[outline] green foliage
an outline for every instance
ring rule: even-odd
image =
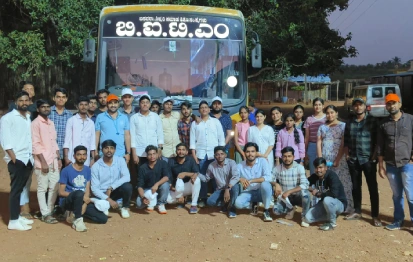
[[[304,91],[305,90],[305,86],[301,85],[299,86],[295,86],[291,87],[291,90],[300,91]]]
[[[114,0],[86,0],[82,1],[68,0],[21,0],[10,2],[9,9],[16,8],[20,11],[22,22],[12,30],[8,28],[0,28],[3,32],[0,37],[0,51],[3,55],[0,59],[0,63],[6,63],[9,68],[16,70],[21,66],[27,68],[24,77],[28,75],[34,75],[44,66],[49,66],[54,63],[74,67],[80,60],[83,47],[83,41],[88,35],[90,29],[97,26],[99,17],[100,10],[105,6],[112,5]],[[25,25],[30,23],[30,27]]]

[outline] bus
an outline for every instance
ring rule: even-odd
[[[157,100],[162,103],[162,99],[167,96],[171,96],[174,100],[174,108],[178,109],[181,103],[186,100],[192,103],[193,109],[197,110],[200,101],[205,100],[210,103],[213,97],[218,96],[223,99],[223,108],[232,117],[238,116],[239,107],[247,104],[248,97],[247,80],[246,33],[244,18],[241,12],[237,10],[209,7],[171,5],[129,5],[106,7],[101,11],[98,30],[97,70],[96,89],[107,89],[113,94],[120,96],[123,88],[127,87],[132,89],[135,99],[135,105],[142,94],[149,94],[152,100]],[[94,40],[88,39],[85,43],[84,62],[94,62]],[[261,61],[260,46],[258,42],[253,51],[253,67],[260,67]]]

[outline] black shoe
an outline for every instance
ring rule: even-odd
[[[251,213],[249,214],[256,216],[258,213],[258,203],[256,202],[252,202],[252,204]]]
[[[264,210],[263,215],[263,220],[266,222],[272,222],[273,220],[270,214],[269,210]]]

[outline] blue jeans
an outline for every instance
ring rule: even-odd
[[[310,223],[321,221],[328,221],[333,224],[336,224],[336,221],[337,215],[341,214],[344,210],[344,206],[342,202],[339,200],[335,198],[330,197],[326,196],[323,200],[318,202],[315,206],[310,209],[305,216],[305,219]]]
[[[210,206],[221,206],[224,202],[224,197],[225,189],[220,189],[222,190],[216,190],[207,200],[207,205]],[[235,207],[235,202],[239,194],[240,190],[240,184],[238,183],[232,187],[230,191],[230,197],[229,208]]]
[[[158,195],[157,196],[157,205],[163,205],[167,203],[167,199],[169,192],[170,186],[169,182],[165,182],[160,186],[159,187],[157,191]],[[136,202],[136,206],[138,209],[142,209],[146,207],[146,204],[144,204],[140,196],[138,196]],[[145,188],[144,191],[151,189],[149,188]]]
[[[315,170],[315,168],[313,162],[317,157],[317,144],[315,143],[309,142],[307,151],[306,153],[309,159],[309,163],[310,175],[314,174]]]
[[[205,175],[209,165],[211,163],[215,160],[214,159],[208,160],[208,156],[206,154],[204,158],[205,159],[199,159],[198,158],[199,162],[200,173]],[[201,188],[199,196],[200,201],[201,200],[205,200],[207,197],[208,190],[208,186],[207,182],[202,182],[201,180]],[[216,184],[215,184],[215,180],[212,180],[213,185],[214,192],[215,190]],[[215,188],[214,186],[215,185]]]
[[[310,203],[309,192],[308,190],[300,190],[302,191],[289,195],[288,199],[293,206],[297,205],[302,207],[302,217],[306,217],[305,216],[308,211],[310,207]],[[278,215],[284,214],[292,210],[288,208],[287,208],[285,204],[277,201],[276,203],[275,201],[274,207],[273,209],[275,214]]]
[[[247,209],[251,208],[251,203],[254,202],[263,202],[264,206],[264,209],[269,209],[271,203],[272,193],[272,187],[270,183],[266,181],[265,181],[263,182],[262,182],[259,189],[255,190],[247,191],[243,191],[238,197],[235,202],[235,207],[238,209]]]
[[[402,222],[404,219],[404,202],[403,191],[406,195],[409,208],[411,221],[413,222],[413,164],[406,164],[405,166],[397,168],[398,167],[386,165],[387,175],[393,193],[394,211],[394,222]]]

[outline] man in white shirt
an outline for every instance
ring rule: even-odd
[[[87,147],[87,158],[84,165],[88,166],[92,166],[94,162],[94,158],[96,150],[95,135],[96,134],[95,129],[94,121],[87,116],[90,101],[88,97],[84,96],[80,96],[77,105],[78,109],[78,113],[69,119],[68,120],[66,125],[65,138],[63,147],[64,151],[64,156],[65,166],[69,165],[75,161],[74,156],[74,148],[80,145]]]
[[[17,230],[22,231],[29,230],[32,228],[29,224],[33,224],[33,220],[30,220],[23,217],[19,216],[20,210],[20,196],[27,181],[32,172],[34,160],[32,154],[32,146],[31,127],[30,114],[27,110],[30,101],[28,92],[21,91],[16,94],[15,99],[16,109],[14,109],[1,118],[0,133],[0,142],[5,154],[4,160],[6,161],[11,180],[11,188],[9,196],[9,200],[10,218],[8,226],[8,230]]]
[[[176,111],[172,111],[173,107],[174,100],[168,96],[163,99],[163,112],[158,116],[161,118],[162,122],[164,138],[164,143],[163,147],[162,154],[165,158],[175,157],[175,149],[177,145],[181,142],[179,138],[178,129],[178,122],[180,118],[180,114]]]
[[[162,122],[158,114],[154,113],[149,110],[151,101],[150,95],[144,94],[139,98],[140,111],[132,116],[130,120],[131,146],[133,159],[135,164],[139,166],[147,162],[147,155],[145,152],[146,147],[149,145],[153,145],[158,147],[158,154],[161,158],[164,141],[164,137],[163,133]],[[137,172],[139,172],[138,167]]]
[[[194,121],[191,125],[190,136],[190,148],[192,151],[192,155],[196,162],[200,167],[200,173],[205,174],[210,163],[214,161],[214,148],[217,146],[225,146],[225,138],[223,130],[221,124],[218,119],[210,117],[210,108],[207,102],[204,100],[199,103],[199,112],[201,116],[201,120],[199,124]],[[207,196],[207,182],[201,182],[201,189],[198,203],[199,207],[204,207]]]

